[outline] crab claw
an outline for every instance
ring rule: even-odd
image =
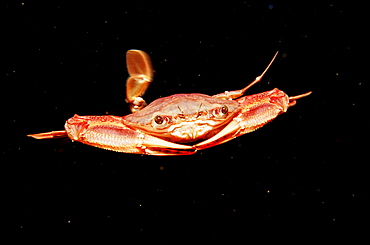
[[[31,134],[27,135],[28,137],[32,137],[36,139],[44,139],[61,138],[68,137],[67,132],[64,130],[60,130],[62,131],[54,131],[42,133],[35,134]]]
[[[240,104],[242,108],[240,114],[236,117],[224,128],[214,136],[206,140],[195,145],[196,149],[200,150],[224,143],[244,134],[254,131],[274,119],[282,113],[286,112],[289,107],[295,105],[297,99],[307,96],[312,93],[310,92],[300,95],[289,97],[282,91],[274,88],[273,90],[253,95],[243,97],[237,100]]]
[[[37,139],[46,139],[68,137],[73,141],[75,141],[89,145],[113,151],[128,153],[152,155],[188,155],[196,153],[197,149],[193,146],[183,145],[169,142],[128,127],[124,124],[121,117],[106,115],[108,116],[84,116],[74,115],[74,117],[68,119],[65,125],[65,130],[34,134],[27,135]]]
[[[157,155],[186,155],[193,154],[197,151],[194,146],[183,145],[169,142],[146,134],[138,130],[131,129],[124,124],[121,117],[113,116],[81,116],[75,115],[66,122],[65,128],[69,136],[72,140],[93,146],[113,151],[138,154]]]
[[[296,100],[301,98],[304,97],[305,97],[311,94],[313,92],[311,91],[308,92],[300,95],[294,96],[289,97],[289,106],[292,106],[296,104]]]

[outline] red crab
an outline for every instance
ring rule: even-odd
[[[277,52],[263,73],[242,90],[230,91],[211,96],[197,93],[183,94],[176,94],[171,96],[160,98],[147,105],[141,97],[147,89],[153,78],[153,72],[150,58],[145,52],[138,50],[129,50],[126,57],[128,70],[130,75],[127,81],[127,100],[133,113],[122,117],[109,115],[101,116],[82,116],[76,115],[65,122],[65,130],[27,135],[37,139],[44,139],[64,137],[68,137],[72,140],[93,146],[114,151],[129,153],[155,155],[184,155],[193,154],[197,151],[224,143],[237,137],[255,130],[261,127],[295,104],[297,99],[307,96],[312,92],[290,97],[279,89],[275,89],[257,94],[241,97],[251,86],[259,82],[276,57]]]

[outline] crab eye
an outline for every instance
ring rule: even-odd
[[[157,124],[161,125],[164,121],[163,117],[159,115],[158,115],[156,116],[155,116],[154,120],[156,124]]]
[[[225,105],[224,104],[221,108],[220,112],[222,112],[220,113],[224,115],[228,113],[228,107]]]
[[[166,128],[170,126],[169,125],[171,121],[171,119],[167,116],[156,115],[152,120],[151,124],[154,129],[161,130]]]
[[[227,116],[228,112],[228,107],[225,105],[224,105],[220,107],[215,109],[214,112],[214,116],[217,118],[225,118]]]

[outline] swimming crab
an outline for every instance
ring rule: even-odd
[[[153,71],[150,57],[142,50],[128,50],[126,57],[126,61],[129,74],[127,81],[126,101],[130,104],[131,114],[122,117],[110,115],[98,116],[83,116],[75,115],[66,121],[65,130],[27,135],[37,139],[45,139],[67,137],[74,141],[109,150],[128,153],[155,155],[186,155],[193,154],[200,150],[219,145],[240,136],[258,129],[275,118],[280,114],[286,112],[288,108],[296,104],[297,99],[307,96],[312,92],[290,97],[282,91],[276,88],[272,90],[247,96],[242,96],[251,86],[259,82],[270,66],[278,53],[273,58],[260,76],[243,89],[225,92],[211,96],[197,93],[183,94],[177,94],[160,98],[147,105],[142,97],[153,79]]]

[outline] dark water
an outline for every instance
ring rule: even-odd
[[[367,135],[367,122],[369,81],[367,72],[369,52],[365,13],[360,6],[335,2],[319,3],[281,3],[277,1],[235,1],[203,7],[184,2],[167,5],[136,3],[126,4],[90,3],[38,3],[9,1],[1,4],[2,51],[0,60],[2,124],[1,172],[2,182],[3,223],[20,237],[32,235],[40,240],[49,232],[56,232],[55,241],[78,233],[83,238],[101,236],[123,242],[134,238],[137,244],[149,237],[152,244],[176,244],[183,239],[192,241],[195,234],[210,242],[225,238],[229,239],[254,237],[275,239],[274,231],[284,230],[278,237],[288,241],[297,232],[303,235],[296,242],[325,233],[330,239],[345,236],[357,237],[359,233],[339,233],[339,228],[359,226],[368,219]],[[286,113],[259,130],[222,145],[202,151],[192,156],[158,157],[115,153],[64,140],[36,140],[26,137],[27,134],[63,129],[64,121],[74,115],[124,115],[130,113],[125,100],[125,80],[128,75],[125,66],[125,54],[128,49],[140,49],[150,53],[155,71],[155,80],[144,98],[149,102],[171,94],[197,92],[212,95],[228,90],[241,89],[261,73],[277,50],[280,54],[261,83],[248,90],[251,94],[278,88],[292,96],[313,90],[312,95],[302,99]]]

